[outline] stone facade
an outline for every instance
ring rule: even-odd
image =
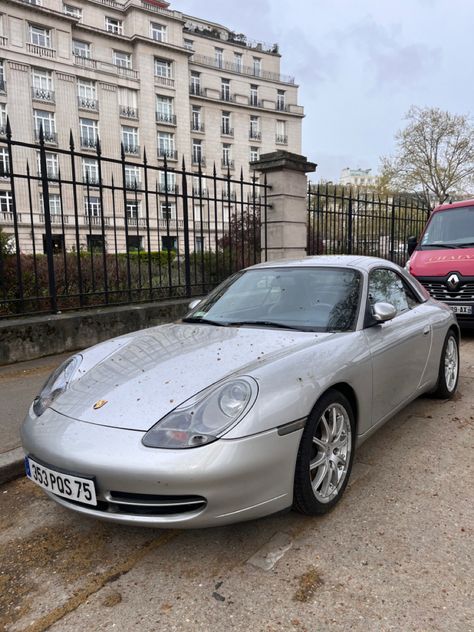
[[[61,177],[72,175],[70,156],[55,153],[55,148],[68,149],[71,130],[76,148],[90,157],[89,175],[91,187],[95,176],[95,137],[100,136],[102,156],[119,159],[121,142],[125,145],[129,166],[141,163],[146,146],[148,164],[156,167],[163,164],[163,154],[167,155],[169,166],[179,168],[184,158],[188,169],[197,169],[198,158],[202,156],[202,172],[211,174],[215,163],[218,177],[227,174],[229,167],[232,177],[250,178],[249,161],[259,159],[257,155],[283,149],[300,154],[303,109],[297,102],[297,86],[292,78],[281,76],[279,47],[250,41],[222,26],[172,10],[167,3],[156,0],[64,0],[3,0],[0,7],[0,134],[5,134],[6,114],[10,117],[13,139],[31,143],[37,139],[39,123],[43,122],[53,172],[61,170]],[[31,232],[31,209],[39,241],[44,231],[39,181],[29,193],[18,184],[17,207],[21,249],[28,252],[26,243]],[[8,177],[1,177],[4,146],[0,145],[0,225],[11,234],[12,218],[8,195],[12,187]],[[52,183],[50,207],[53,216],[62,197],[62,214],[73,218],[72,191],[66,186],[60,191]],[[32,151],[15,147],[15,171],[25,169],[27,158],[32,174],[38,175],[37,158]],[[69,249],[75,245],[74,232],[68,228],[71,221],[66,221],[64,245]],[[83,177],[88,158],[77,158],[75,167],[78,177]],[[77,193],[81,217],[87,193],[83,187]],[[114,168],[105,164],[102,181],[110,183]],[[106,190],[102,205],[110,211],[111,199]],[[153,201],[150,208],[155,220],[161,211]],[[123,230],[119,236],[119,250],[125,249]],[[139,218],[144,216],[144,200],[140,200]],[[86,246],[85,233],[81,237],[81,247]],[[90,188],[88,196],[96,198],[97,194]],[[158,239],[151,249],[162,247]],[[114,182],[122,182],[119,171]]]

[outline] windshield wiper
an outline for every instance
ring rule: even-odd
[[[184,317],[186,318],[182,318],[182,322],[190,323],[209,324],[207,325],[224,326],[222,327],[228,326],[228,323],[216,321],[209,319],[208,319],[201,317]]]
[[[460,247],[460,245],[447,243],[430,243],[426,244],[422,244],[421,249],[428,248],[432,248],[441,249],[445,248],[450,249],[455,249]]]
[[[285,324],[272,321],[248,320],[243,321],[229,321],[226,325],[233,326],[258,325],[267,327],[271,327],[302,331],[306,331],[300,327]]]
[[[464,242],[458,245],[459,248],[465,248],[469,247],[470,248],[474,247],[474,242]]]

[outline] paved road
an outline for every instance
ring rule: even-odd
[[[0,448],[0,455],[19,446],[19,438],[18,429],[31,402],[41,388],[50,373],[65,359],[72,354],[64,354],[42,358],[37,360],[0,367],[0,427],[1,431]]]
[[[292,513],[225,528],[186,532],[118,527],[76,516],[48,500],[31,482],[22,479],[0,488],[0,629],[62,632],[103,631],[247,631],[346,632],[425,631],[474,632],[473,568],[474,514],[473,457],[474,437],[474,335],[463,343],[462,379],[457,397],[446,403],[420,398],[387,424],[359,450],[351,483],[342,502],[327,517],[308,519]]]

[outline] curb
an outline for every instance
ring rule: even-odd
[[[19,447],[2,454],[0,454],[0,484],[3,484],[21,476],[24,475],[24,454],[23,449]]]

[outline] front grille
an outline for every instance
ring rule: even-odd
[[[438,281],[419,279],[422,284],[428,291],[432,297],[440,301],[449,302],[474,303],[474,281],[460,282],[459,286],[454,290],[449,289],[444,281]]]
[[[147,516],[165,516],[189,513],[194,513],[202,510],[207,506],[207,501],[204,497],[198,496],[170,496],[128,493],[117,491],[112,491],[106,495],[106,500],[99,500],[97,506],[89,505],[63,498],[61,500],[71,504],[105,513],[128,515]]]

